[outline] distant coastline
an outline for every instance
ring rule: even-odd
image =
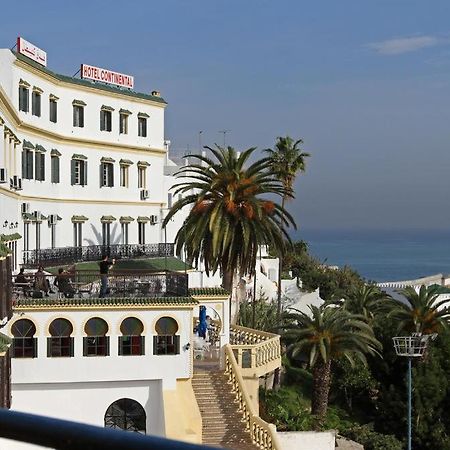
[[[330,265],[351,266],[367,279],[379,282],[416,279],[439,273],[450,273],[450,231],[444,230],[327,230],[314,230],[306,229],[293,235],[293,239],[304,239],[309,245],[310,253]]]

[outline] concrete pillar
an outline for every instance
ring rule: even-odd
[[[257,414],[259,415],[259,378],[257,377],[254,377],[250,378],[244,378],[244,381],[246,388],[251,400],[256,413]]]
[[[9,142],[11,133],[9,129],[6,127],[4,128],[3,141],[3,163],[5,168],[7,169],[8,177],[9,179],[11,176],[11,174],[9,170],[9,158],[8,160],[9,152]]]
[[[17,138],[14,140],[13,149],[13,175],[19,175],[18,168],[19,154],[18,156],[19,150],[19,146],[21,142]]]

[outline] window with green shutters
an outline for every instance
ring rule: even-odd
[[[104,162],[100,164],[100,186],[103,187],[113,187],[114,185],[114,167],[113,163],[105,162]]]
[[[55,99],[51,98],[50,97],[49,104],[49,120],[54,123],[58,122],[57,121],[57,102]]]
[[[45,179],[45,153],[35,152],[35,180],[40,181],[44,181]]]
[[[83,185],[81,186],[87,185],[87,161],[79,159],[71,159],[71,184],[74,185]]]
[[[39,117],[41,116],[41,96],[40,92],[36,91],[32,91],[32,115]]]
[[[22,152],[22,178],[27,179],[33,179],[34,173],[34,169],[33,171],[34,166],[33,159],[33,151],[32,151],[28,149],[24,149]]]
[[[139,117],[138,120],[138,136],[142,137],[146,137],[147,135],[147,118],[143,117]]]
[[[112,131],[112,112],[108,110],[101,110],[100,113],[100,130],[103,131],[108,131],[108,132]]]
[[[80,105],[73,105],[73,126],[76,127],[84,127],[84,107]]]
[[[23,112],[28,112],[29,110],[29,90],[27,87],[23,86],[19,86],[19,110]]]
[[[54,183],[59,183],[60,181],[60,160],[58,156],[51,156],[51,182]]]

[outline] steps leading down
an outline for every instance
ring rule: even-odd
[[[192,382],[194,391],[201,413],[203,425],[202,434],[203,438],[202,443],[206,445],[223,447],[238,450],[256,450],[258,447],[251,442],[250,434],[245,428],[245,424],[242,420],[242,416],[238,409],[238,405],[225,376],[223,372],[214,371],[210,372],[202,372],[195,372]]]

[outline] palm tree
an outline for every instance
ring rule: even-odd
[[[311,411],[316,418],[318,428],[322,423],[327,411],[331,377],[331,368],[332,362],[340,358],[346,358],[353,367],[356,359],[366,364],[366,354],[378,354],[382,346],[375,337],[372,329],[361,315],[350,313],[341,308],[329,306],[322,308],[310,305],[310,315],[299,311],[285,313],[283,317],[287,323],[284,327],[283,337],[288,345],[287,350],[288,354],[292,359],[301,356],[306,357],[312,370],[313,380]]]
[[[262,244],[273,245],[283,254],[290,239],[285,230],[285,226],[291,225],[295,227],[295,223],[291,216],[278,204],[272,199],[274,195],[282,197],[286,194],[283,184],[273,176],[268,158],[261,159],[251,164],[247,162],[256,148],[251,148],[239,154],[231,147],[223,148],[216,145],[216,148],[204,147],[212,153],[212,158],[202,155],[189,155],[199,163],[187,166],[179,170],[176,175],[184,180],[174,186],[174,194],[188,194],[175,203],[164,221],[163,226],[182,208],[192,207],[183,225],[177,233],[175,240],[177,255],[184,248],[190,261],[197,266],[202,260],[207,274],[220,270],[223,277],[223,287],[230,291],[235,277],[254,273],[258,248]]]
[[[300,146],[304,142],[300,139],[295,142],[290,136],[278,137],[274,149],[266,149],[265,152],[268,156],[272,171],[276,177],[284,186],[285,192],[282,198],[281,206],[284,211],[285,204],[289,197],[293,197],[293,184],[298,172],[305,172],[305,159],[311,155],[302,151]],[[277,314],[280,318],[281,310],[281,277],[283,261],[282,254],[279,254],[278,287],[277,285]]]
[[[449,328],[450,312],[448,305],[450,299],[438,300],[439,296],[442,292],[442,287],[435,285],[427,287],[423,284],[417,292],[414,288],[410,286],[398,291],[406,299],[406,303],[393,300],[391,303],[392,309],[388,315],[398,321],[398,331],[402,330],[411,333],[415,332],[425,334],[430,334],[439,333]]]

